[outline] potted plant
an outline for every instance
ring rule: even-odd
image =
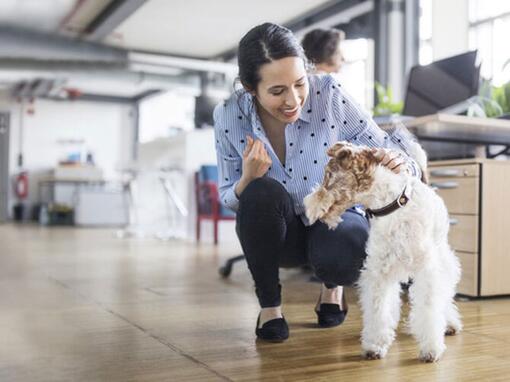
[[[374,116],[390,116],[396,114],[401,114],[403,109],[403,102],[393,102],[393,94],[391,89],[389,86],[386,88],[380,83],[376,82],[375,87],[377,98],[377,103],[373,110]]]

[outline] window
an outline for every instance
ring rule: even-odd
[[[192,130],[194,126],[193,118],[194,114],[195,100],[194,96],[180,94],[172,92],[167,92],[147,98],[141,102],[139,112],[139,142],[144,143],[159,138],[169,137],[180,131]]]
[[[420,40],[419,49],[419,65],[427,65],[433,61],[432,40],[432,0],[420,0],[419,4],[420,8],[419,29],[419,36]]]
[[[510,80],[510,45],[508,42],[508,36],[510,36],[510,1],[506,0],[469,0],[469,49],[478,49],[482,65],[481,70],[481,76],[487,79],[492,79],[495,85],[500,85]]]
[[[374,103],[373,94],[374,79],[373,78],[373,40],[361,38],[355,39],[345,40],[341,42],[341,48],[345,58],[345,61],[337,75],[337,77],[349,94],[361,105],[368,109],[372,108]]]

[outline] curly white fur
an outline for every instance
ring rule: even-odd
[[[437,361],[445,350],[444,335],[459,332],[462,326],[459,314],[454,302],[455,288],[460,278],[460,264],[448,243],[449,218],[444,202],[430,187],[408,174],[396,174],[378,164],[376,160],[368,160],[369,165],[353,165],[356,161],[366,163],[371,154],[368,148],[355,147],[345,142],[336,145],[329,151],[332,158],[327,168],[324,184],[305,198],[306,213],[310,220],[322,219],[333,228],[340,221],[339,216],[351,205],[359,203],[368,208],[379,209],[395,200],[408,183],[412,187],[409,203],[388,215],[371,219],[369,237],[366,246],[367,255],[358,284],[363,321],[361,340],[363,355],[369,359],[377,359],[385,356],[394,339],[400,315],[400,283],[412,278],[413,282],[409,291],[411,307],[409,319],[409,329],[418,342],[420,351],[419,358],[427,362]],[[344,181],[353,176],[357,181]],[[423,157],[416,161],[423,165]],[[337,202],[330,202],[332,194]],[[423,150],[416,143],[418,152]]]

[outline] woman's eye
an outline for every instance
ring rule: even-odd
[[[271,94],[275,96],[279,96],[279,95],[283,94],[283,89],[282,91],[276,92],[272,92]]]
[[[300,83],[296,84],[296,87],[300,87],[304,86],[304,83]]]

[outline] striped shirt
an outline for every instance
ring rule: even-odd
[[[309,93],[297,122],[285,125],[286,154],[285,163],[281,163],[271,145],[257,114],[253,96],[244,91],[236,92],[225,102],[216,106],[214,113],[214,122],[218,168],[220,201],[228,208],[237,211],[239,201],[234,190],[242,175],[242,154],[245,148],[247,135],[262,141],[272,161],[272,165],[265,175],[281,182],[293,200],[295,213],[308,225],[304,212],[303,198],[310,193],[316,185],[322,183],[325,167],[330,159],[326,153],[328,148],[338,141],[346,140],[354,144],[397,149],[407,153],[407,138],[396,131],[391,135],[379,128],[365,111],[348,95],[331,75],[310,75],[309,80]],[[412,159],[408,158],[414,175],[421,176],[417,166]]]

